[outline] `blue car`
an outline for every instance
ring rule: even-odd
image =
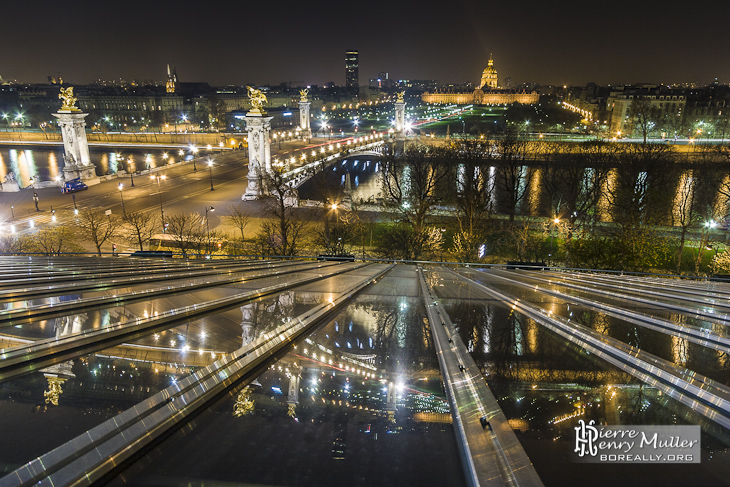
[[[62,193],[71,193],[80,191],[88,189],[87,185],[79,179],[73,179],[75,180],[66,181],[62,188]]]

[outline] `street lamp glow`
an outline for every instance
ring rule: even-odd
[[[560,219],[558,218],[554,218],[553,222],[556,224],[559,224],[560,223]]]
[[[209,157],[207,161],[208,165],[210,174],[210,190],[212,191],[214,190],[212,174],[212,173],[213,162]]]

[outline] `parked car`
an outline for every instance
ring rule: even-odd
[[[71,193],[88,189],[87,185],[79,179],[73,179],[75,180],[66,181],[62,188],[62,193]]]

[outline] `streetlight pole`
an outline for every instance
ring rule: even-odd
[[[38,206],[39,200],[34,184],[35,182],[35,178],[31,176],[29,179],[30,182],[33,190],[33,198],[36,210],[36,211],[40,211]]]
[[[197,171],[196,162],[195,158],[198,151],[197,147],[195,145],[191,145],[190,147],[190,151],[192,154],[193,155],[193,159],[194,171]]]
[[[133,176],[134,174],[134,162],[132,158],[130,157],[127,161],[128,170],[130,174],[131,181],[130,185],[131,187],[135,187]]]
[[[207,243],[206,241],[207,252],[210,253],[210,236],[209,221],[208,214],[209,210],[211,212],[215,211],[215,208],[211,206],[206,206],[205,210],[205,214],[207,233]]]
[[[164,180],[166,179],[166,175],[151,175],[150,178],[157,181],[158,189],[158,193],[160,205],[161,215],[161,219],[163,230],[165,225],[164,216],[164,212],[162,200],[161,191],[160,180]]]
[[[335,235],[338,235],[338,205],[335,201],[331,205],[335,219],[334,227],[335,233]],[[341,238],[338,238],[338,239],[335,244],[335,247],[337,251],[336,253],[340,253],[340,246]]]
[[[120,192],[121,203],[123,212],[123,214],[126,218],[126,212],[124,204],[123,195],[123,183],[119,183],[118,188]]]
[[[210,175],[210,190],[213,191],[214,191],[213,181],[212,174],[213,161],[209,158],[208,160],[208,164]]]

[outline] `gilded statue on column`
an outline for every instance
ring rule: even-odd
[[[73,87],[69,87],[65,89],[63,88],[60,89],[59,98],[63,101],[61,109],[63,111],[80,111],[75,105],[77,101],[77,97],[75,97],[73,91]]]
[[[252,112],[264,113],[263,105],[267,102],[267,98],[265,94],[260,90],[254,88],[250,86],[247,86],[249,99],[252,106]]]
[[[247,385],[239,394],[236,399],[234,407],[234,416],[239,417],[250,414],[253,414],[254,411],[255,401],[251,399],[252,390]]]
[[[300,102],[307,102],[308,100],[307,96],[309,92],[309,90],[307,89],[302,89],[304,90],[299,90],[300,96]]]
[[[397,102],[400,103],[404,103],[404,98],[405,92],[403,91],[397,93]]]
[[[296,419],[296,404],[289,404],[288,407],[287,416],[288,416],[293,419]]]
[[[63,393],[62,386],[66,379],[62,379],[55,377],[47,377],[48,382],[49,390],[44,392],[44,398],[46,404],[50,404],[58,406],[59,395]]]

